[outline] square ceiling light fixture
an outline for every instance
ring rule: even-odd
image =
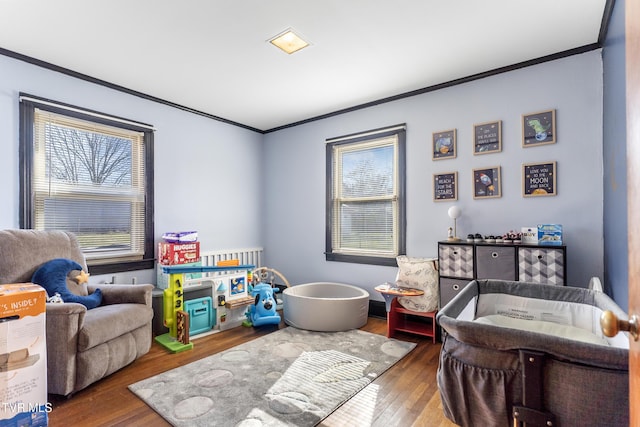
[[[309,43],[303,39],[298,35],[290,28],[270,39],[269,42],[280,49],[288,54],[291,54],[309,46]]]

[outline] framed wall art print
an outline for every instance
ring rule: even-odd
[[[456,141],[456,129],[432,133],[432,159],[435,160],[455,158],[457,154]]]
[[[476,169],[473,170],[473,183],[474,199],[495,198],[501,197],[502,188],[501,187],[501,170],[500,166],[486,168]]]
[[[555,162],[533,163],[523,164],[522,176],[523,184],[523,197],[553,196],[557,194],[557,183],[556,179],[557,173],[557,163]]]
[[[522,116],[522,129],[523,139],[522,143],[523,147],[529,147],[556,143],[556,114],[555,110],[549,110],[535,113],[526,114]]]
[[[457,192],[458,183],[457,176],[457,172],[450,172],[446,173],[433,174],[433,190],[434,192],[433,197],[434,201],[448,201],[457,200],[458,197]]]
[[[502,150],[501,131],[501,121],[497,121],[495,122],[482,123],[474,125],[474,129],[473,133],[474,137],[474,155],[499,152]]]

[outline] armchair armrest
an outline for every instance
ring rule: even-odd
[[[81,330],[87,309],[83,304],[67,302],[69,303],[46,303],[46,315],[47,323],[52,322],[56,323],[63,322],[68,325],[71,322],[76,325],[74,329]],[[61,323],[55,326],[59,329],[64,326]],[[70,328],[64,327],[65,330]]]
[[[85,306],[77,303],[46,303],[46,324],[48,388],[49,392],[54,394],[67,395],[74,390],[76,377],[76,358],[78,335],[84,324],[84,318],[87,310]]]
[[[88,289],[89,293],[93,293],[97,288],[101,289],[103,299],[101,305],[106,305],[124,303],[133,303],[144,304],[151,307],[152,303],[152,291],[154,286],[150,284],[143,284],[139,285],[125,284],[120,285],[114,284],[97,284],[95,285],[88,285]]]

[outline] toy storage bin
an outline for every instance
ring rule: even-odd
[[[186,311],[189,315],[189,335],[191,336],[211,330],[215,324],[215,308],[213,308],[211,296],[185,301],[184,306]]]

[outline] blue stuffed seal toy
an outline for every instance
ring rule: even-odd
[[[64,302],[80,303],[90,309],[99,306],[102,300],[102,294],[100,289],[96,289],[94,293],[87,296],[78,296],[69,291],[67,287],[67,277],[70,272],[74,270],[82,272],[73,279],[79,284],[87,282],[89,275],[83,271],[82,266],[73,260],[62,258],[58,258],[47,262],[39,267],[34,273],[30,282],[43,286],[49,296],[53,296],[57,292]]]

